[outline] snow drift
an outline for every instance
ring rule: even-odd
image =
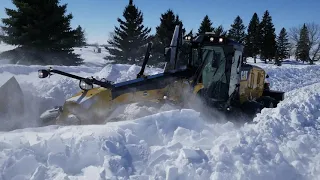
[[[39,122],[38,120],[41,114],[46,110],[58,105],[63,105],[65,99],[70,97],[77,92],[80,91],[78,80],[73,79],[56,74],[49,78],[43,79],[38,79],[38,70],[40,69],[49,68],[50,66],[35,66],[12,65],[7,64],[5,65],[0,65],[0,87],[6,83],[10,78],[14,77],[19,84],[23,92],[24,96],[23,100],[24,100],[26,114],[18,113],[19,117],[9,118],[7,117],[3,118],[0,110],[0,122],[4,122],[0,128],[0,131],[16,129],[18,128],[33,127],[39,126]],[[136,74],[140,71],[140,67],[135,65],[108,65],[103,68],[99,67],[73,66],[69,67],[61,66],[51,66],[53,68],[85,77],[91,76],[101,78],[105,78],[110,81],[116,82],[120,82],[136,78]],[[162,69],[146,68],[145,74],[153,74],[162,72]],[[1,95],[7,97],[12,97],[13,90]],[[16,112],[16,108],[11,108],[9,113],[11,114]],[[2,104],[7,104],[3,100]]]
[[[18,130],[0,134],[0,142],[1,146],[0,161],[2,179],[59,179],[63,178],[72,179],[173,179],[290,179],[316,179],[320,174],[320,138],[319,134],[320,116],[320,82],[289,93],[288,98],[275,109],[264,109],[255,120],[257,124],[247,124],[240,128],[235,128],[232,123],[207,125],[199,119],[199,113],[192,110],[180,110],[169,111],[145,117],[129,122],[117,122],[96,126],[81,126],[63,127],[51,126],[43,128],[33,128]]]
[[[257,63],[253,63],[253,58],[248,58],[248,63],[259,66],[265,70],[269,74],[270,78],[266,80],[270,83],[272,89],[288,92],[289,91],[319,82],[320,82],[320,69],[320,63],[315,61],[316,65],[311,65],[293,60],[285,60],[282,62],[282,66],[278,66],[271,64],[266,64],[258,59]]]
[[[286,91],[286,99],[273,109],[265,109],[254,119],[254,123],[238,127],[232,122],[209,124],[202,120],[200,114],[194,110],[187,109],[179,110],[165,110],[159,113],[140,118],[147,111],[155,111],[149,107],[137,108],[134,104],[127,106],[124,110],[124,118],[132,121],[113,122],[102,125],[76,126],[61,127],[55,126],[37,127],[36,117],[44,110],[55,105],[63,104],[64,100],[79,90],[77,81],[62,76],[56,75],[46,79],[38,79],[36,70],[47,67],[39,66],[0,65],[0,87],[14,75],[22,89],[30,113],[13,122],[20,122],[17,126],[3,127],[4,123],[0,124],[4,129],[23,128],[7,132],[0,132],[0,180],[15,179],[31,179],[35,180],[50,179],[130,179],[134,180],[155,179],[184,179],[231,179],[301,179],[316,180],[320,175],[320,76],[319,65],[310,66],[288,61],[280,67],[262,63],[255,64],[264,68],[270,76],[269,81],[273,89]],[[135,78],[141,67],[128,65],[109,65],[101,67],[102,61],[98,54],[90,55],[88,50],[77,51],[89,59],[87,66],[71,67],[53,66],[54,68],[83,76],[99,76],[115,82],[119,82]],[[154,69],[146,68],[147,74],[160,73],[162,69]]]

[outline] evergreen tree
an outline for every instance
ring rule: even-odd
[[[76,42],[76,46],[78,47],[85,46],[86,44],[85,32],[80,25],[76,28],[75,40]]]
[[[227,34],[227,30],[226,32],[221,24],[220,26],[219,26],[216,28],[215,28],[214,32],[216,36],[226,36]]]
[[[309,50],[310,52],[309,41],[308,30],[305,23],[300,31],[300,36],[299,40],[297,44],[296,56],[301,60],[304,62],[309,60]],[[312,64],[314,63],[310,61],[310,64]]]
[[[189,33],[186,34],[186,36],[193,36],[194,34],[193,35],[193,30],[190,30]]]
[[[209,17],[208,16],[207,14],[203,19],[198,30],[198,34],[201,34],[207,32],[214,32],[214,28],[212,27],[212,23]]]
[[[152,56],[150,59],[150,64],[156,64],[163,63],[164,61],[164,48],[170,46],[171,41],[175,28],[175,26],[180,24],[183,25],[182,21],[180,20],[178,15],[175,15],[173,11],[170,9],[165,12],[166,13],[161,14],[160,21],[160,25],[156,27],[156,32],[155,36],[153,40],[153,45]],[[182,33],[184,34],[186,29],[182,29]]]
[[[3,18],[2,21],[4,25],[2,28],[6,35],[2,37],[3,41],[8,44],[20,46],[13,50],[3,53],[2,56],[11,59],[14,63],[18,61],[21,63],[35,64],[48,64],[71,65],[77,65],[82,63],[82,59],[80,59],[78,55],[73,54],[72,49],[75,45],[75,31],[70,26],[70,22],[73,18],[72,14],[65,14],[66,12],[67,4],[59,5],[59,0],[35,0],[31,1],[21,0],[12,0],[17,9],[13,9],[5,8],[8,18]]]
[[[268,59],[270,60],[275,57],[276,51],[276,39],[275,30],[274,26],[272,22],[272,18],[267,10],[264,14],[262,20],[260,24],[260,34],[261,40],[260,38],[261,44],[260,48],[261,50],[261,56],[265,61],[266,64]]]
[[[254,59],[254,63],[256,63],[256,57],[259,53],[259,45],[260,47],[259,40],[259,19],[257,13],[254,13],[250,21],[247,31],[246,39],[246,43],[245,48],[247,57],[253,57]]]
[[[132,0],[129,0],[129,4],[125,8],[123,14],[124,20],[118,18],[117,20],[121,26],[115,27],[114,34],[108,42],[111,47],[106,47],[110,55],[105,58],[111,60],[115,60],[115,62],[120,63],[134,64],[138,61],[140,61],[143,59],[145,52],[145,48],[148,42],[150,42],[151,38],[149,34],[152,28],[145,27],[143,24],[143,13],[134,5]]]
[[[277,41],[277,53],[279,60],[282,60],[288,57],[289,55],[289,46],[290,44],[288,39],[288,35],[285,28],[282,28],[278,36]]]
[[[234,21],[232,25],[231,24],[231,28],[228,32],[228,37],[238,42],[243,42],[245,39],[245,31],[246,27],[245,27],[241,18],[239,17],[241,16],[237,16]]]

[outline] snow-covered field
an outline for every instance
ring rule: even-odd
[[[238,180],[251,179],[308,179],[317,180],[320,176],[320,65],[311,66],[289,61],[279,67],[269,64],[264,64],[258,60],[257,65],[263,67],[270,76],[269,80],[272,89],[286,91],[286,99],[273,109],[264,109],[255,119],[255,123],[236,127],[232,122],[208,124],[201,120],[200,114],[193,110],[170,110],[141,118],[135,119],[133,114],[145,110],[127,107],[133,118],[127,117],[132,121],[112,122],[105,125],[74,126],[64,127],[52,126],[33,128],[37,125],[30,117],[23,119],[26,123],[19,124],[27,128],[5,132],[0,132],[0,180],[15,179],[93,179],[132,179],[136,180],[155,179],[201,179]],[[30,101],[30,108],[35,117],[45,109],[51,106],[62,104],[65,98],[69,97],[78,90],[78,82],[58,75],[45,79],[38,79],[37,70],[45,67],[37,66],[23,66],[3,64],[0,68],[0,86],[6,82],[11,76],[15,76]],[[116,82],[132,79],[140,69],[136,66],[124,65],[104,65],[103,55],[95,53],[89,48],[75,51],[86,59],[87,66],[75,67],[55,67],[55,68],[84,76],[96,76],[103,77]],[[148,69],[147,74],[160,73],[161,69]],[[251,58],[248,63],[253,63]]]

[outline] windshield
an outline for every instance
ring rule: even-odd
[[[228,96],[228,84],[225,71],[226,67],[226,60],[224,51],[222,47],[204,46],[201,50],[202,57],[202,61],[204,61],[204,67],[202,73],[202,82],[204,86],[205,89],[207,89],[207,94],[210,98],[221,99],[225,100]]]

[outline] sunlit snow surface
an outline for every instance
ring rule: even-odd
[[[257,65],[266,69],[270,76],[269,81],[273,89],[286,91],[286,98],[276,109],[265,109],[254,119],[256,124],[246,124],[239,128],[234,126],[231,122],[216,124],[208,124],[201,120],[199,113],[193,110],[171,110],[136,119],[136,114],[148,110],[131,105],[126,108],[127,116],[130,121],[112,122],[105,125],[77,126],[62,127],[54,126],[21,129],[8,132],[0,132],[0,180],[15,179],[35,179],[39,180],[48,179],[132,179],[136,180],[155,179],[201,179],[238,180],[253,179],[265,180],[278,179],[319,179],[320,175],[320,70],[320,65],[311,66],[298,64],[294,61],[288,62],[279,67],[270,64],[266,65],[258,61]],[[78,82],[58,75],[45,79],[38,79],[37,70],[44,67],[34,66],[0,65],[0,85],[4,84],[11,76],[15,76],[29,99],[35,113],[39,113],[40,103],[42,108],[62,104],[65,98],[69,97],[78,90]],[[58,69],[84,76],[99,76],[117,82],[133,79],[140,69],[136,66],[124,65],[108,65],[103,68],[99,58],[89,60],[91,67],[55,67]],[[96,53],[78,50],[84,53],[83,57],[97,57]],[[160,70],[146,69],[149,74],[162,72]],[[32,119],[23,119],[27,122],[32,122]]]

